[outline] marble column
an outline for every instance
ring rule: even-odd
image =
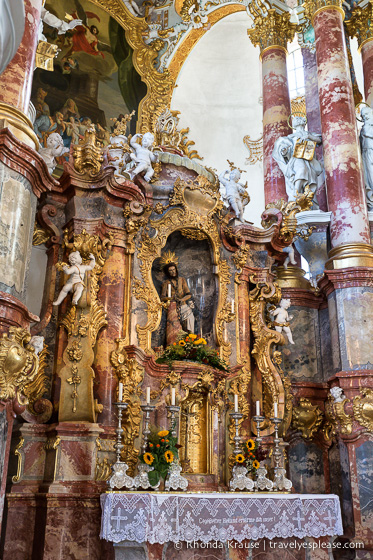
[[[25,27],[23,37],[20,45],[15,55],[2,74],[0,78],[0,128],[7,127],[18,138],[32,148],[38,148],[38,142],[33,130],[32,124],[28,117],[28,113],[30,100],[36,50],[38,42],[40,16],[42,4],[42,0],[25,0]]]
[[[330,235],[332,249],[329,255],[329,260],[326,264],[326,268],[345,268],[353,266],[373,266],[373,249],[370,244],[370,236],[361,159],[356,123],[355,108],[344,35],[343,22],[344,13],[341,7],[330,0],[317,0],[313,5],[312,23],[315,29],[319,92],[328,204],[331,215]]]
[[[290,14],[279,14],[274,8],[264,12],[264,18],[249,7],[254,21],[254,26],[247,31],[251,42],[256,46],[260,46],[262,66],[263,98],[263,157],[265,200],[266,204],[283,198],[287,199],[285,179],[280,169],[272,156],[274,144],[279,137],[286,136],[292,132],[287,122],[292,111],[289,94],[286,62],[287,52],[286,48],[287,42],[293,40],[296,26],[290,23]]]
[[[360,48],[362,59],[363,66],[364,84],[364,92],[365,102],[371,106],[373,102],[373,37],[363,43]]]

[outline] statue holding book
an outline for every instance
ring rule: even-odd
[[[305,129],[307,122],[306,117],[300,116],[296,116],[292,118],[294,132],[285,137],[281,137],[276,140],[272,154],[273,157],[278,164],[285,177],[286,185],[286,190],[289,201],[296,199],[297,194],[303,193],[307,184],[315,194],[318,185],[322,183],[323,177],[323,166],[315,156],[316,145],[321,142],[321,134],[309,132]]]

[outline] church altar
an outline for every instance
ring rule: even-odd
[[[308,494],[193,492],[180,493],[174,492],[109,492],[101,495],[102,519],[100,538],[116,543],[124,541],[156,543],[200,541],[206,543],[213,541],[235,541],[282,538],[296,537],[297,538],[343,535],[340,505],[338,496],[331,494]]]

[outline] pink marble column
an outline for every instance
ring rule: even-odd
[[[263,87],[263,158],[264,176],[265,204],[284,198],[287,200],[285,181],[283,174],[272,156],[272,153],[275,141],[282,136],[286,136],[291,133],[288,123],[288,119],[291,112],[291,108],[288,85],[287,75],[286,60],[287,52],[283,47],[274,45],[263,50],[261,55],[262,65]]]
[[[42,0],[25,0],[25,31],[20,45],[16,54],[0,77],[0,103],[6,103],[18,109],[27,115],[30,100],[36,50],[38,42],[39,23],[42,4]]]
[[[356,125],[355,108],[344,35],[342,13],[335,5],[316,12],[312,22],[315,30],[320,104],[328,203],[329,209],[332,213],[330,234],[332,249],[347,244],[370,244],[370,236],[358,136]]]
[[[361,53],[363,66],[364,84],[364,88],[365,102],[371,106],[373,102],[373,38],[363,43],[361,47]]]

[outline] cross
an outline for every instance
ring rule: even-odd
[[[332,511],[328,510],[328,514],[327,518],[328,522],[329,520],[330,526],[329,528],[334,530],[335,528],[335,519],[332,517],[331,512]]]
[[[301,517],[301,513],[298,509],[297,513],[297,517],[292,519],[295,520],[298,522],[298,529],[300,530],[302,529],[301,522],[306,519],[303,517]]]
[[[121,516],[121,509],[119,506],[118,511],[118,515],[114,516],[115,515],[111,516],[112,521],[113,520],[116,520],[116,531],[119,531],[120,529],[120,522],[125,520],[129,520],[127,516]]]

